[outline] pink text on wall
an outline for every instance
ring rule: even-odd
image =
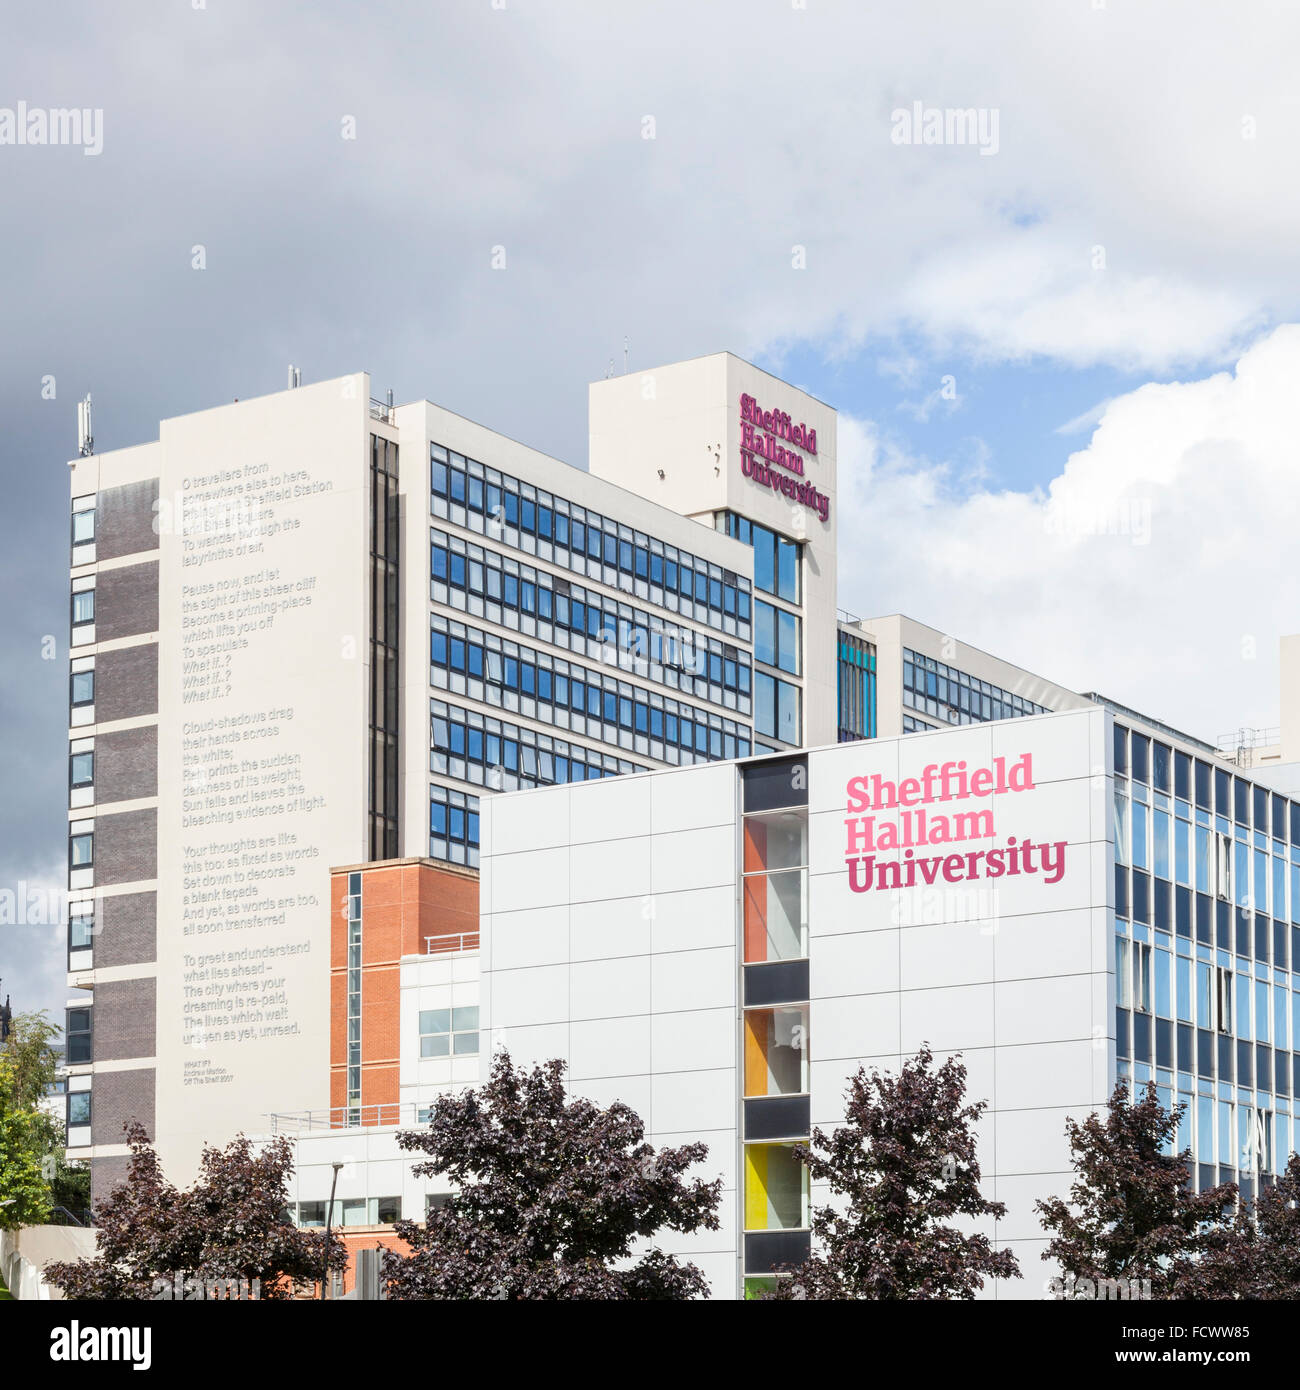
[[[822,523],[829,519],[830,498],[805,479],[805,455],[817,455],[817,432],[802,422],[795,423],[790,415],[780,410],[764,410],[754,397],[742,393],[740,399],[741,461],[742,473],[758,486],[767,487],[816,512]]]
[[[999,844],[968,849],[967,843],[997,840],[992,808],[935,810],[945,802],[961,802],[967,808],[973,800],[1034,790],[1032,754],[1026,752],[1014,760],[1004,757],[993,758],[991,766],[970,770],[964,760],[925,765],[919,776],[894,781],[878,775],[850,777],[846,785],[846,867],[851,890],[860,893],[1026,875],[1042,875],[1044,884],[1057,884],[1065,873],[1067,843],[1008,836]],[[918,850],[941,845],[946,849],[932,856],[918,856]]]

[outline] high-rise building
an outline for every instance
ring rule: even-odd
[[[324,916],[332,867],[412,857],[474,868],[483,795],[735,758],[835,734],[835,412],[727,353],[593,385],[591,471],[569,466],[425,401],[402,406],[376,400],[363,373],[163,421],[156,441],[71,461],[68,981],[85,996],[69,1014],[69,1144],[92,1161],[97,1196],[124,1171],[123,1122],[139,1119],[182,1177],[206,1141],[259,1126],[271,1110],[328,1108],[334,1099],[318,1058],[328,1030],[329,932]]]

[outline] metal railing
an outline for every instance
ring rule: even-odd
[[[424,938],[425,954],[435,954],[476,951],[480,948],[480,932],[476,931],[428,936]]]
[[[371,398],[369,402],[369,414],[371,418],[387,424],[393,423],[393,406],[391,402]]]
[[[287,1135],[378,1127],[416,1126],[426,1124],[430,1106],[411,1102],[394,1102],[292,1112],[273,1112],[268,1115],[271,1135]]]

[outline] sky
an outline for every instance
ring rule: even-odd
[[[1205,738],[1278,723],[1277,638],[1300,627],[1293,537],[1300,508],[1300,294],[1295,229],[1300,223],[1300,90],[1294,80],[1300,8],[1266,0],[1022,0],[993,7],[935,0],[894,7],[836,0],[455,0],[405,4],[227,0],[10,5],[0,57],[0,576],[0,717],[5,751],[0,816],[0,988],[21,1008],[63,1009],[63,932],[30,920],[64,879],[66,802],[67,460],[76,450],[76,399],[93,392],[98,450],[156,439],[159,419],[282,388],[291,361],[309,382],[365,369],[400,401],[424,397],[584,467],[587,383],[628,362],[633,370],[729,348],[839,408],[840,606],[863,616],[901,611],[1075,689],[1095,689]],[[4,144],[4,113],[20,104],[101,112],[88,147]]]

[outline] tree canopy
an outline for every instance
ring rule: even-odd
[[[530,1071],[515,1067],[504,1050],[494,1057],[488,1082],[476,1090],[437,1098],[428,1129],[400,1134],[401,1146],[428,1156],[414,1167],[416,1175],[446,1177],[457,1188],[445,1205],[429,1211],[427,1223],[399,1222],[395,1230],[412,1247],[409,1256],[389,1251],[384,1259],[389,1299],[688,1299],[708,1292],[705,1277],[695,1265],[674,1258],[652,1243],[661,1231],[717,1230],[721,1180],[686,1179],[685,1172],[708,1155],[703,1142],[656,1151],[644,1139],[644,1125],[634,1110],[619,1101],[605,1108],[565,1093],[563,1061],[553,1060]]]

